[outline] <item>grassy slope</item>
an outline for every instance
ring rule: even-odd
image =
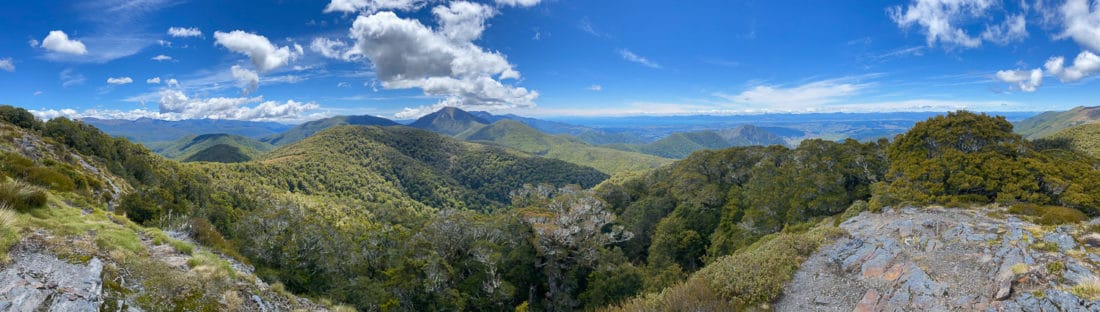
[[[1055,111],[1047,112],[1019,122],[1015,124],[1014,131],[1029,139],[1036,139],[1046,137],[1068,128],[1083,124],[1097,122],[1100,118],[1100,107],[1079,107],[1081,106],[1065,111]]]
[[[523,152],[592,167],[609,174],[627,171],[647,170],[668,164],[673,160],[633,152],[616,150],[608,148],[591,146],[572,137],[548,135],[517,121],[511,120],[501,120],[468,135],[465,139],[477,142],[486,142],[512,148]]]
[[[259,157],[263,153],[275,148],[272,145],[245,137],[228,134],[206,134],[197,136],[189,136],[176,141],[169,145],[159,148],[153,151],[167,158],[184,161],[202,161],[235,162],[245,161]]]
[[[1100,158],[1100,123],[1093,123],[1089,124],[1084,124],[1064,129],[1049,136],[1051,138],[1066,138],[1071,139],[1075,148],[1084,152],[1094,157]]]

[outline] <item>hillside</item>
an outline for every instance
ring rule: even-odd
[[[1096,159],[1063,148],[1045,149],[1014,134],[1006,119],[962,111],[928,119],[894,140],[868,143],[807,140],[792,151],[779,146],[734,148],[696,153],[686,159],[642,177],[601,185],[598,192],[621,217],[624,227],[638,236],[620,246],[628,260],[646,263],[643,274],[648,295],[638,296],[609,311],[720,310],[770,307],[784,296],[784,287],[798,296],[782,306],[786,310],[805,310],[813,303],[814,309],[849,310],[859,302],[863,310],[900,309],[931,310],[950,305],[966,310],[999,305],[1010,307],[1043,305],[1042,295],[1014,290],[1043,291],[1046,282],[1016,286],[1016,283],[1050,278],[1042,273],[1070,272],[1066,254],[1080,262],[1084,258],[1062,247],[1065,235],[1085,235],[1086,231],[1018,225],[1020,219],[1043,225],[1080,224],[1100,209],[1100,176]],[[867,211],[888,213],[900,207],[936,207],[994,207],[996,211],[979,211],[970,219],[959,216],[936,217],[957,222],[927,226],[908,216],[895,222],[877,223],[863,228],[835,227],[840,221]],[[826,266],[805,276],[794,273],[822,245],[843,255],[830,257]],[[1047,289],[1064,290],[1068,287],[1090,301],[1095,298],[1093,279],[1074,280]],[[1016,233],[1022,227],[1049,244],[1016,243],[1025,237],[1002,238],[1000,233]],[[1078,308],[1078,300],[1053,291],[1056,306]],[[974,260],[970,247],[992,259],[980,263],[960,262],[958,257]],[[848,232],[867,242],[831,245]],[[1029,260],[1030,249],[1065,252]],[[932,229],[932,236],[895,239],[892,233],[908,236]],[[981,216],[1000,219],[1012,226],[999,228]],[[826,269],[841,277],[825,279],[821,272]],[[900,251],[912,245],[925,253]],[[972,292],[981,288],[982,295],[954,297]],[[944,279],[951,274],[964,274],[964,279]],[[1003,251],[988,251],[989,246],[1001,246]],[[956,254],[936,253],[942,247]]]
[[[109,139],[106,135],[80,130],[56,132],[72,124],[62,121],[39,124],[24,124],[25,129],[0,121],[0,255],[0,311],[45,311],[158,310],[167,307],[197,311],[234,310],[328,310],[307,299],[288,294],[281,284],[269,285],[257,277],[252,267],[224,254],[221,250],[201,245],[192,238],[191,230],[173,231],[143,226],[130,221],[116,206],[122,196],[136,191],[130,179],[114,175],[113,159],[88,154],[68,144],[70,136],[83,136],[88,144]],[[155,157],[146,151],[130,154],[134,161],[144,155]],[[117,146],[138,147],[126,141],[116,141]],[[40,137],[39,130],[51,135]],[[133,169],[140,167],[135,161]]]
[[[586,143],[593,145],[611,144],[620,143],[626,144],[635,143],[644,143],[643,139],[628,133],[613,133],[598,129],[582,126],[559,122],[519,116],[512,114],[498,115],[494,115],[487,112],[476,111],[470,113],[490,123],[494,123],[503,120],[514,120],[545,133],[553,135],[569,135],[577,138]]]
[[[342,126],[328,129],[306,139],[277,149],[267,154],[256,164],[247,164],[239,168],[245,170],[266,168],[294,176],[299,185],[289,190],[303,189],[307,193],[331,193],[338,196],[366,198],[378,188],[392,185],[398,189],[382,192],[395,195],[406,194],[413,199],[433,208],[462,208],[485,210],[508,202],[508,192],[528,184],[546,183],[561,186],[572,184],[591,187],[608,177],[595,170],[555,160],[516,154],[502,149],[461,141],[426,131],[405,127]],[[258,176],[261,182],[266,178]]]
[[[316,133],[329,128],[346,125],[379,126],[391,126],[398,125],[397,123],[387,119],[368,115],[360,116],[338,116],[307,122],[292,128],[284,132],[264,137],[260,141],[274,145],[284,145],[299,141]]]
[[[645,144],[611,144],[606,147],[629,151],[633,151],[668,158],[681,159],[686,157],[695,151],[707,149],[720,149],[738,146],[744,146],[759,145],[763,146],[774,145],[784,145],[788,144],[783,138],[766,130],[750,125],[744,125],[739,127],[719,130],[712,130],[693,132],[678,132],[651,143]]]
[[[1088,307],[1094,295],[1093,247],[1077,248],[1095,228],[1083,221],[1100,213],[1100,161],[1056,144],[1023,140],[1005,119],[962,111],[927,119],[891,142],[804,140],[797,146],[751,146],[699,151],[663,167],[611,178],[595,169],[495,146],[509,144],[553,155],[555,146],[588,146],[566,136],[551,136],[513,120],[502,120],[469,133],[470,142],[404,126],[338,126],[240,163],[182,163],[168,160],[124,139],[111,137],[89,125],[61,118],[41,123],[24,110],[0,107],[0,149],[0,198],[11,212],[0,211],[0,301],[15,297],[7,290],[40,292],[42,297],[20,297],[19,306],[43,304],[25,298],[78,298],[68,301],[47,300],[54,309],[114,309],[121,303],[153,311],[157,305],[194,309],[317,310],[343,303],[363,311],[505,310],[722,311],[745,309],[852,310],[854,306],[903,309],[1027,307]],[[31,268],[59,273],[52,275],[19,274]],[[66,285],[52,290],[22,285]],[[695,140],[728,140],[717,134]],[[103,296],[70,296],[75,291]],[[929,227],[914,218],[935,221]]]
[[[275,148],[269,144],[245,137],[228,134],[205,134],[197,136],[189,136],[155,149],[153,151],[167,158],[186,162],[197,161],[230,162],[244,162],[258,157],[263,153]]]
[[[455,137],[462,138],[490,123],[472,114],[460,109],[453,107],[446,107],[433,113],[424,116],[409,124],[410,127],[421,129],[444,134]]]
[[[466,140],[490,143],[549,158],[561,160],[598,169],[605,173],[612,174],[625,171],[647,170],[667,164],[672,160],[643,154],[600,147],[592,146],[568,136],[554,136],[546,134],[526,125],[514,120],[505,119],[481,128],[465,137]]]
[[[1073,147],[1094,157],[1100,158],[1100,123],[1088,123],[1064,129],[1052,134],[1048,135],[1047,138],[1054,139],[1065,139],[1070,141]]]
[[[223,133],[258,139],[279,133],[291,129],[291,125],[272,122],[262,122],[227,120],[203,119],[171,121],[142,118],[134,120],[114,120],[86,118],[83,121],[113,136],[120,136],[148,146],[155,143],[175,141],[188,136],[216,133]]]
[[[1047,137],[1064,129],[1070,128],[1081,124],[1094,123],[1100,121],[1100,106],[1094,107],[1086,107],[1081,106],[1065,111],[1049,111],[1021,121],[1015,124],[1015,131],[1028,139],[1035,139]]]

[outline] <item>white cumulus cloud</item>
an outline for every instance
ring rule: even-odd
[[[117,85],[121,85],[133,83],[133,81],[131,77],[110,77],[106,80],[108,84]]]
[[[969,33],[965,28],[970,23],[977,21],[987,21],[993,19],[988,13],[992,9],[1000,6],[1001,0],[912,0],[907,7],[895,6],[888,8],[888,13],[892,20],[900,27],[904,29],[916,26],[924,32],[927,44],[933,46],[938,43],[948,47],[959,47],[974,48],[981,46],[983,39],[1002,44],[1026,38],[1026,21],[1023,15],[1007,16],[1001,24],[992,26],[987,23],[985,32],[976,36]]]
[[[165,55],[161,55],[154,56],[153,58],[150,59],[160,62],[158,61],[169,61],[173,60],[173,58],[169,56]]]
[[[477,39],[485,28],[484,22],[496,14],[495,10],[486,5],[463,1],[457,1],[448,6],[438,6],[432,9],[433,14],[437,17],[440,25],[439,32],[448,38],[456,41],[467,42]]]
[[[1031,70],[1004,70],[996,72],[996,78],[1002,81],[1013,85],[1013,88],[1026,92],[1035,92],[1040,85],[1041,87],[1043,76],[1043,71],[1040,69],[1035,69]]]
[[[238,65],[233,65],[231,69],[232,76],[237,80],[239,86],[242,90],[244,94],[250,93],[257,89],[259,84],[259,75],[254,71],[242,67]]]
[[[153,78],[148,78],[146,81],[147,84],[160,84],[161,82],[161,78],[159,77],[151,77]]]
[[[170,27],[167,32],[170,36],[175,37],[198,37],[202,36],[201,30],[195,27],[186,28],[184,27]]]
[[[1059,37],[1069,37],[1079,44],[1096,53],[1100,53],[1100,2],[1094,1],[1091,7],[1088,0],[1067,0],[1061,8],[1061,12],[1064,18],[1064,24],[1065,30]]]
[[[160,92],[159,109],[161,114],[174,114],[177,119],[194,119],[199,118],[245,120],[274,121],[295,120],[301,118],[303,113],[321,107],[315,103],[304,103],[291,100],[284,103],[280,103],[273,101],[263,101],[262,97],[249,97],[227,98],[223,97],[207,98],[195,98],[189,97],[180,90],[165,89]],[[260,103],[252,108],[245,105]]]
[[[1001,24],[993,26],[987,26],[986,30],[982,33],[981,38],[994,43],[1002,45],[1026,39],[1029,35],[1026,28],[1027,22],[1024,14],[1018,14],[1007,19]]]
[[[597,85],[591,85],[588,89],[588,90],[593,91],[602,91],[603,87],[601,85],[595,84]]]
[[[288,46],[278,47],[272,44],[266,37],[259,35],[246,32],[239,30],[228,32],[215,31],[214,35],[217,44],[221,45],[230,50],[238,53],[246,55],[250,58],[253,65],[261,72],[266,72],[288,64],[301,55],[302,48],[296,45],[293,51]]]
[[[415,10],[424,7],[430,0],[332,0],[324,9],[324,13],[337,12],[357,12],[361,11],[365,13],[369,14],[384,10],[399,11],[406,11]]]
[[[88,52],[85,46],[81,41],[73,39],[69,39],[69,36],[64,32],[59,30],[49,31],[49,34],[41,41],[41,47],[53,52],[77,55],[83,55],[88,53]]]
[[[1075,57],[1072,65],[1067,68],[1064,57],[1059,56],[1050,58],[1045,64],[1044,67],[1049,74],[1056,76],[1063,82],[1075,82],[1100,71],[1100,57],[1089,51],[1083,51]]]
[[[15,67],[13,63],[12,58],[2,58],[4,59],[0,59],[0,70],[4,70],[9,72],[13,72],[15,71]]]
[[[328,58],[343,60],[356,60],[362,56],[358,50],[352,47],[346,42],[339,40],[335,40],[323,37],[317,37],[311,42],[310,47],[311,50]]]
[[[502,54],[485,50],[470,41],[479,37],[485,28],[485,19],[493,15],[492,8],[480,4],[458,1],[432,10],[441,26],[434,30],[415,19],[404,19],[391,12],[383,12],[357,17],[349,33],[356,41],[356,49],[371,61],[378,79],[384,88],[391,89],[420,88],[426,95],[442,97],[442,102],[435,104],[480,109],[497,109],[519,107],[533,107],[538,93],[522,87],[504,84],[502,80],[519,79],[520,75]],[[399,118],[420,114],[434,106],[425,106],[420,108],[410,108],[410,113],[399,113]]]
[[[496,0],[496,4],[511,6],[530,7],[536,5],[542,1],[540,0]]]

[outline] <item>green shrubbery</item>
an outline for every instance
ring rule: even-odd
[[[1027,203],[1021,203],[1009,207],[1008,212],[1010,213],[1036,217],[1035,222],[1044,225],[1057,225],[1071,223],[1076,223],[1088,220],[1088,216],[1079,210],[1060,206],[1043,206]]]
[[[1097,173],[1097,160],[1074,151],[1059,148],[1060,143],[1046,142],[1031,143],[1012,132],[1012,124],[1003,118],[959,111],[918,123],[908,132],[898,136],[888,149],[890,163],[886,186],[872,206],[908,204],[941,204],[957,206],[998,202],[1003,204],[1030,203],[1042,205],[1059,205],[1095,214],[1100,206],[1100,177]]]

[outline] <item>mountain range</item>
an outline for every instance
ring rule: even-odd
[[[788,138],[754,126],[677,134],[664,141],[675,150],[698,149],[677,160],[593,145],[566,134],[552,135],[513,119],[490,120],[452,108],[426,117],[410,125],[348,125],[367,119],[343,118],[318,123],[302,140],[282,140],[278,146],[231,134],[190,135],[157,151],[187,162],[168,159],[122,137],[113,137],[86,123],[60,118],[40,122],[23,109],[0,106],[0,271],[0,304],[41,309],[70,310],[176,307],[186,310],[570,310],[637,311],[814,310],[821,307],[919,310],[923,307],[969,310],[992,306],[1088,308],[1100,265],[1088,260],[1100,243],[1087,219],[1100,213],[1100,160],[1081,152],[1075,138],[1024,139],[1005,118],[962,111],[931,117],[889,141],[802,139],[791,147]],[[661,161],[651,169],[626,169],[645,158]],[[757,140],[784,143],[727,147]],[[1085,123],[1058,133],[1087,129]]]

